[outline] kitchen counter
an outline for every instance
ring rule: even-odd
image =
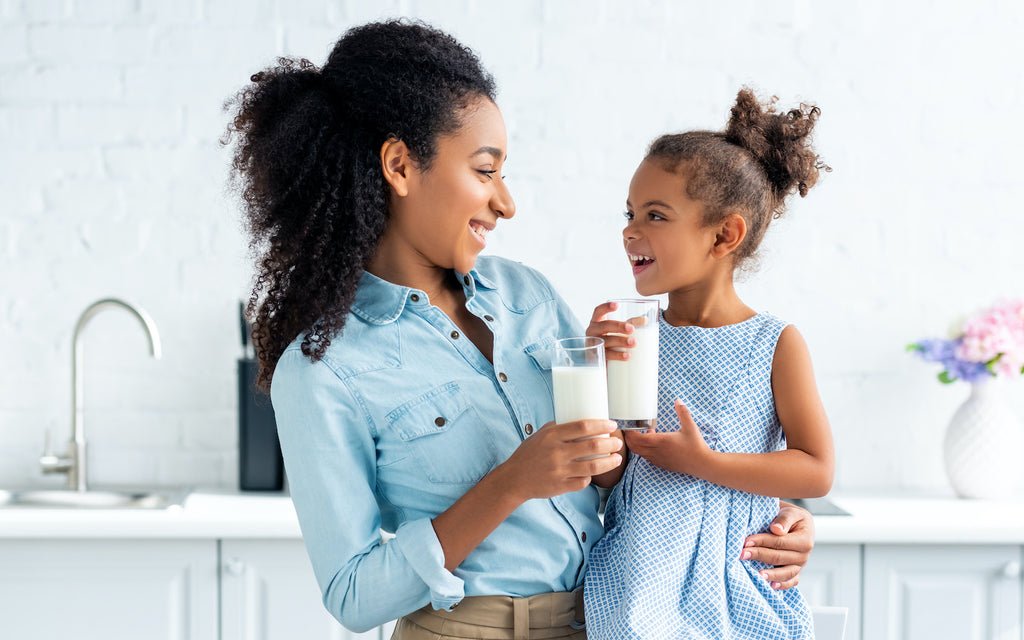
[[[290,499],[284,494],[251,494],[197,491],[189,495],[182,505],[160,510],[132,509],[0,508],[0,538],[91,538],[158,539],[218,538],[222,539],[271,538],[297,539],[301,537],[295,512]],[[816,515],[816,543],[821,544],[862,543],[953,544],[1024,544],[1024,500],[963,500],[942,496],[937,497],[836,495],[829,498],[851,516]]]

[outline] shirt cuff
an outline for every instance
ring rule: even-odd
[[[388,544],[399,543],[399,549],[412,569],[428,587],[430,592],[431,604],[435,610],[439,609],[450,610],[465,597],[464,581],[445,569],[443,552],[429,517],[405,522],[396,530],[395,539]]]

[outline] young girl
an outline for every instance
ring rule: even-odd
[[[737,296],[733,273],[754,254],[771,220],[783,212],[786,197],[797,190],[803,197],[825,167],[809,145],[809,136],[820,111],[814,106],[776,113],[771,102],[763,106],[749,89],[740,91],[725,132],[694,131],[657,138],[630,182],[623,238],[640,295],[669,294],[660,327],[659,412],[656,431],[624,433],[631,454],[617,473],[622,476],[608,501],[604,536],[594,548],[586,581],[585,604],[589,640],[640,638],[813,638],[809,609],[796,589],[780,591],[760,573],[768,566],[747,559],[743,541],[753,533],[766,531],[779,508],[778,497],[817,497],[831,488],[834,461],[830,427],[817,392],[807,346],[797,329],[774,316],[753,310]],[[605,319],[613,303],[598,306],[587,333],[605,338],[610,358],[628,359],[630,325]],[[614,473],[594,481],[605,485],[615,480]]]

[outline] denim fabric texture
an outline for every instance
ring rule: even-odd
[[[341,335],[335,338],[321,361],[313,363],[301,353],[298,338],[281,357],[273,377],[272,396],[291,493],[307,548],[328,610],[351,630],[366,630],[430,604],[437,609],[449,609],[465,596],[502,595],[525,597],[552,591],[571,591],[582,585],[589,550],[602,533],[596,488],[524,503],[465,559],[453,573],[447,571],[431,522],[494,467],[506,460],[527,436],[553,420],[550,358],[553,341],[584,331],[570,309],[540,273],[513,261],[482,256],[471,274],[457,274],[471,312],[485,321],[494,334],[493,365],[420,290],[391,284],[366,272],[362,277],[353,307]]]

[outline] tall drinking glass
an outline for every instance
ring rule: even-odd
[[[616,421],[621,430],[645,431],[654,429],[658,410],[659,301],[644,299],[615,300],[619,308],[609,314],[608,319],[628,322],[636,328],[631,335],[637,344],[629,350],[630,358],[625,361],[610,360],[607,364],[608,376],[609,410],[610,418]]]
[[[608,419],[608,400],[604,340],[596,337],[574,337],[555,341],[552,368],[555,415],[555,422],[560,424],[585,419]],[[588,460],[605,457],[610,454],[583,457],[578,460]],[[581,439],[601,437],[608,438],[608,433]]]
[[[552,369],[555,415],[555,422],[560,424],[585,419],[609,419],[604,344],[603,339],[594,337],[573,337],[555,341]]]

